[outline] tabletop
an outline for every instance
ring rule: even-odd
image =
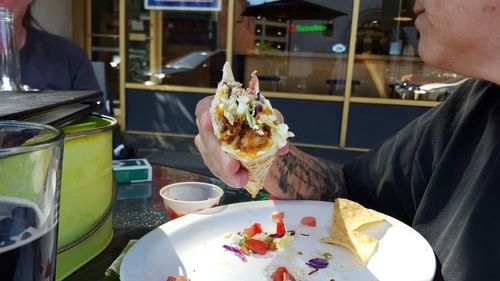
[[[191,172],[153,164],[153,180],[149,182],[117,184],[114,186],[116,195],[112,212],[113,228],[113,238],[109,245],[98,255],[82,267],[66,278],[65,281],[86,281],[90,280],[97,281],[115,281],[120,280],[115,276],[105,276],[104,273],[107,269],[119,255],[130,240],[139,239],[149,232],[168,221],[167,217],[159,191],[163,186],[173,183],[187,181],[208,182],[219,186],[225,190],[220,205],[255,200],[264,200],[269,198],[267,193],[261,191],[254,199],[243,189],[238,189],[232,188],[226,185],[220,180]]]

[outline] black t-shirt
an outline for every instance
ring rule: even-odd
[[[468,80],[445,102],[416,119],[396,135],[368,154],[345,165],[344,170],[350,198],[367,206],[386,213],[409,224],[426,238],[433,248],[438,260],[438,270],[436,280],[468,281],[475,280],[500,280],[500,86],[484,81]]]

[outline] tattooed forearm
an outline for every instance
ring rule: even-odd
[[[311,199],[329,201],[333,201],[334,198],[345,195],[345,185],[344,176],[340,165],[313,157],[302,152],[295,147],[291,146],[288,154],[280,158],[270,172],[268,182],[278,186],[285,198],[302,199]]]

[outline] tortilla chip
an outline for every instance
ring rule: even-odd
[[[335,207],[334,220],[336,214],[340,216],[344,221],[348,231],[352,231],[357,229],[363,225],[374,222],[382,221],[385,219],[385,215],[381,213],[374,210],[363,207],[362,205],[353,201],[343,198],[337,198],[335,201]],[[334,230],[332,225],[331,231]]]
[[[375,251],[378,244],[378,240],[357,230],[360,227],[366,224],[385,220],[385,215],[371,209],[368,209],[357,203],[344,198],[336,198],[334,206],[334,214],[329,237],[325,237],[320,239],[321,242],[335,244],[349,249],[364,263],[370,258]]]

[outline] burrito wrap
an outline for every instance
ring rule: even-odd
[[[235,81],[231,70],[228,63],[225,63],[223,71],[223,77],[221,81],[218,85],[217,92],[211,104],[210,111],[214,133],[218,140],[223,151],[240,161],[241,165],[249,172],[249,180],[245,188],[251,195],[253,199],[263,186],[269,170],[276,157],[276,153],[278,149],[286,144],[286,138],[294,134],[289,132],[287,124],[278,124],[277,118],[268,100],[259,93],[258,82],[254,71],[248,90],[242,88],[241,84]],[[235,111],[234,106],[239,105],[248,100],[252,103],[258,103],[262,113],[258,116],[260,112],[253,107],[253,113],[257,118],[252,122],[254,131],[263,135],[256,141],[260,144],[255,151],[247,151],[240,149],[242,140],[245,136],[241,136],[243,129],[239,128],[234,129],[240,134],[235,133],[231,141],[227,141],[227,127],[236,126],[246,127],[247,133],[250,129],[248,123],[252,117],[247,114],[243,116],[244,121],[240,121],[240,115],[233,116]],[[233,102],[237,105],[229,105],[229,109],[233,106],[232,110],[233,114],[230,114],[228,109],[228,98],[233,94],[232,100],[238,99],[239,103]],[[266,124],[260,124],[261,119],[266,119]],[[247,100],[242,96],[248,96]],[[258,102],[256,100],[258,94]]]

